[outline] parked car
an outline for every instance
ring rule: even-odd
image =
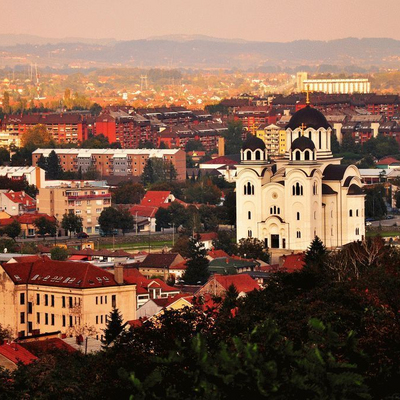
[[[85,232],[80,232],[76,235],[78,239],[85,239],[89,237],[89,235]]]
[[[105,232],[105,231],[100,230],[99,234],[100,234],[101,237],[112,236],[117,236],[118,234],[118,229],[113,229],[115,230]]]
[[[392,215],[388,215],[387,214],[386,219],[391,220],[389,219],[393,219],[396,218]]]

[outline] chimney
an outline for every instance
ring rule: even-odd
[[[117,263],[114,267],[114,278],[116,282],[120,285],[122,285],[124,282],[123,276],[124,274],[124,268],[122,264],[121,263]]]
[[[225,154],[225,142],[224,138],[220,136],[219,138],[218,136],[218,156],[224,156]]]

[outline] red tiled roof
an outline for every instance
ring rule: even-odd
[[[42,257],[38,255],[30,255],[28,256],[19,256],[13,257],[13,261],[14,260],[18,263],[22,262],[26,262],[31,263],[37,261],[42,260]]]
[[[11,191],[3,194],[10,200],[15,203],[23,204],[28,208],[34,208],[36,207],[36,203],[34,199],[28,195],[23,191],[15,192]]]
[[[113,274],[95,266],[89,263],[85,263],[65,261],[56,261],[48,259],[43,259],[32,263],[26,262],[2,265],[4,269],[16,285],[21,284],[30,284],[52,286],[78,288],[88,288],[110,286],[117,286],[115,279]]]
[[[140,205],[144,206],[148,206],[159,207],[163,204],[171,193],[170,191],[148,191],[143,198],[140,204]]]
[[[216,274],[212,277],[219,283],[227,290],[232,283],[236,288],[239,293],[242,292],[247,293],[260,288],[256,281],[247,274],[239,275],[220,275]]]
[[[230,165],[234,165],[238,163],[238,162],[232,159],[225,156],[220,156],[216,158],[205,162],[202,164],[219,164]]]
[[[176,253],[149,253],[140,265],[140,267],[149,267],[168,268],[174,262],[176,258],[180,254]]]
[[[163,293],[168,292],[174,292],[178,291],[179,293],[179,289],[172,287],[168,285],[160,279],[158,278],[154,278],[156,279],[151,280],[159,284],[160,287]]]
[[[178,270],[186,270],[187,268],[186,264],[186,260],[183,261],[169,268],[171,270],[169,271]]]
[[[392,157],[385,157],[381,159],[375,164],[378,165],[389,165],[393,163],[397,163],[400,162],[400,161]]]
[[[152,218],[156,216],[155,215],[158,209],[158,207],[150,206],[146,206],[139,204],[131,207],[129,210],[132,215],[136,215],[136,214],[141,217],[148,217]]]
[[[283,264],[281,268],[282,269],[286,270],[288,272],[292,272],[300,270],[303,268],[305,264],[304,259],[304,253],[297,253],[299,254],[295,254],[285,255],[283,257]]]
[[[219,236],[218,235],[216,232],[209,232],[207,233],[201,233],[200,236],[200,241],[207,241],[215,239]]]
[[[56,221],[56,219],[54,216],[50,216],[47,214],[43,213],[39,213],[35,212],[37,213],[26,213],[15,217],[21,225],[22,224],[33,224],[35,220],[41,217],[44,217],[51,221]]]
[[[37,359],[37,357],[20,345],[14,342],[10,343],[5,343],[0,346],[0,354],[12,362],[16,364],[19,362],[21,362],[26,365],[31,363]]]
[[[58,349],[59,350],[65,350],[72,353],[78,350],[75,349],[60,338],[49,338],[44,340],[38,340],[23,342],[21,344],[24,348],[28,350],[32,353],[36,355],[40,355],[40,353],[44,353],[50,350]]]
[[[209,251],[208,252],[208,256],[214,259],[217,258],[229,257],[229,256],[225,251],[218,249],[213,249]]]

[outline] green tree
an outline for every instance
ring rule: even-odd
[[[205,177],[190,185],[185,192],[185,198],[187,202],[192,203],[213,204],[213,205],[221,203],[222,191],[215,185],[212,182],[208,177]]]
[[[132,215],[129,210],[130,209],[124,208],[120,208],[117,210],[119,214],[118,219],[118,229],[122,230],[123,236],[128,231],[132,230],[134,227],[134,220]]]
[[[61,228],[69,232],[69,233],[71,239],[72,233],[77,233],[82,231],[83,225],[83,221],[82,217],[79,216],[74,213],[70,212],[71,213],[65,213],[63,216],[61,223]]]
[[[396,208],[400,208],[400,190],[397,190],[394,196],[395,198],[395,204]]]
[[[266,262],[269,262],[269,257],[268,248],[266,248],[264,242],[263,242],[256,238],[252,238],[244,238],[240,239],[237,248],[237,254],[243,258],[252,259],[259,259]]]
[[[31,153],[38,148],[45,148],[52,144],[52,140],[51,136],[48,131],[46,126],[42,124],[38,124],[28,129],[23,135],[21,141],[23,147],[30,153]]]
[[[38,167],[43,169],[43,170],[47,171],[47,161],[43,154],[42,153],[37,161],[37,165]]]
[[[198,140],[190,140],[186,143],[185,147],[185,151],[187,152],[194,151],[204,151],[205,149],[202,143]]]
[[[340,152],[340,145],[338,141],[337,137],[335,133],[332,133],[331,136],[331,150],[334,155],[339,154]]]
[[[61,179],[62,177],[63,171],[58,157],[55,151],[53,150],[52,150],[47,158],[47,163],[46,178],[50,180],[54,180]]]
[[[9,237],[13,239],[15,242],[15,238],[19,236],[21,232],[21,224],[16,220],[15,219],[12,223],[4,227],[2,231]]]
[[[241,121],[232,121],[228,123],[228,131],[224,134],[225,142],[225,154],[239,154],[243,143],[242,134],[243,136],[243,125]]]
[[[235,238],[235,234],[234,231],[230,231],[220,230],[219,229],[217,239],[213,240],[212,244],[215,249],[223,250],[224,251],[228,254],[230,255],[235,254],[236,250],[236,246],[234,242]]]
[[[109,346],[120,334],[123,330],[123,322],[122,317],[118,309],[114,307],[110,313],[106,324],[106,328],[103,330],[104,334],[104,338],[103,343],[105,347]]]
[[[97,103],[93,103],[90,107],[90,111],[91,115],[96,116],[100,115],[101,111],[102,111],[102,107]]]
[[[207,251],[204,246],[204,244],[199,241],[200,239],[199,235],[189,238],[188,245],[188,250],[189,258],[186,263],[187,268],[184,273],[182,277],[183,281],[187,284],[204,284],[207,280],[210,274],[208,268],[209,262],[206,257]]]
[[[149,141],[140,141],[138,147],[140,149],[152,149],[156,148],[153,142]]]
[[[10,96],[8,92],[4,90],[3,95],[2,108],[4,113],[6,114],[10,114],[11,113],[10,100]]]
[[[159,182],[171,182],[177,179],[177,172],[172,162],[170,161],[157,158],[149,158],[146,163],[141,177],[141,181],[144,186],[147,186]]]
[[[37,234],[44,237],[47,234],[53,236],[56,234],[57,228],[57,223],[55,220],[51,220],[43,216],[38,218],[34,220],[34,225],[36,229]]]
[[[371,217],[373,218],[377,218],[381,219],[387,212],[387,208],[384,200],[385,194],[385,188],[381,185],[377,185],[374,187],[369,189],[365,189],[364,191],[366,195],[365,200],[365,214],[367,218]]]
[[[69,255],[68,250],[65,248],[57,246],[56,246],[52,248],[50,252],[51,254],[51,259],[54,260],[61,261],[65,261],[68,259]]]
[[[113,190],[114,202],[117,204],[135,204],[140,203],[145,193],[144,187],[139,183],[133,183],[129,181],[125,181],[118,184],[117,188]]]
[[[157,211],[155,215],[157,228],[160,229],[170,228],[171,226],[171,217],[170,213],[167,208],[161,207],[157,210]]]
[[[118,210],[112,207],[108,207],[104,209],[103,210],[100,215],[98,220],[100,227],[100,228],[103,232],[107,234],[111,234],[114,230],[119,228],[120,216],[120,214]]]
[[[315,237],[308,248],[305,253],[304,261],[308,269],[314,270],[321,270],[325,261],[327,254],[327,250],[322,241],[317,235]]]

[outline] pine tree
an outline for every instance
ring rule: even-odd
[[[188,242],[188,250],[189,258],[186,264],[187,268],[182,278],[186,284],[197,284],[199,283],[204,284],[207,280],[210,274],[208,268],[209,261],[206,257],[207,251],[204,246],[204,244],[199,241],[200,237],[199,235],[194,236],[196,237],[191,237]]]
[[[37,162],[37,166],[41,168],[46,171],[47,171],[47,163],[46,158],[42,155],[44,154],[41,154]]]
[[[54,150],[52,150],[49,155],[47,161],[47,171],[46,178],[51,180],[60,179],[62,174],[62,168],[60,164],[59,158]]]
[[[116,339],[123,329],[123,320],[121,314],[117,308],[113,307],[112,311],[110,313],[106,324],[106,328],[103,330],[104,334],[104,338],[102,342],[105,348]]]
[[[324,262],[327,252],[326,248],[321,240],[317,235],[313,240],[305,253],[305,257],[304,260],[307,267],[312,269],[317,270],[321,268]]]

